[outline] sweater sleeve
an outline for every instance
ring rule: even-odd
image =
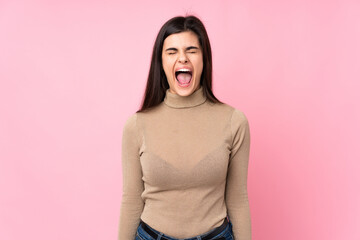
[[[122,159],[122,169],[123,183],[122,200],[121,205],[119,227],[118,240],[134,240],[135,238],[137,228],[140,222],[140,218],[144,205],[141,195],[144,189],[144,184],[142,178],[142,171],[140,161],[140,142],[137,127],[137,115],[133,114],[126,122],[123,129],[122,142],[122,151],[121,155]]]
[[[245,115],[240,110],[235,109],[232,115],[231,120],[232,146],[230,156],[225,198],[229,217],[233,225],[234,240],[251,240],[251,227],[250,210],[247,191],[247,178],[250,144],[250,133],[248,121]]]

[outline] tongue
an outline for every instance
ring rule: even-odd
[[[191,77],[192,75],[188,73],[181,73],[177,75],[177,80],[182,84],[189,83],[191,79]]]

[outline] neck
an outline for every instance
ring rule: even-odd
[[[171,93],[169,88],[166,90],[166,94],[164,99],[164,103],[168,106],[174,108],[188,108],[195,107],[202,104],[206,101],[206,97],[203,92],[203,88],[201,85],[200,88],[192,93],[191,95],[187,96],[181,96],[177,94],[173,93]]]

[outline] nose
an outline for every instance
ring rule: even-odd
[[[188,59],[185,53],[181,52],[180,52],[178,60],[180,63],[187,63],[188,61]]]

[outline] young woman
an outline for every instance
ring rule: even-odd
[[[243,112],[219,101],[212,92],[212,60],[210,44],[204,25],[196,16],[186,17],[175,17],[167,21],[159,31],[153,50],[151,64],[146,88],[141,109],[128,118],[123,128],[122,149],[123,189],[119,233],[119,240],[202,239],[222,239],[251,240],[251,225],[247,189],[247,175],[249,158],[250,136],[248,120]]]

